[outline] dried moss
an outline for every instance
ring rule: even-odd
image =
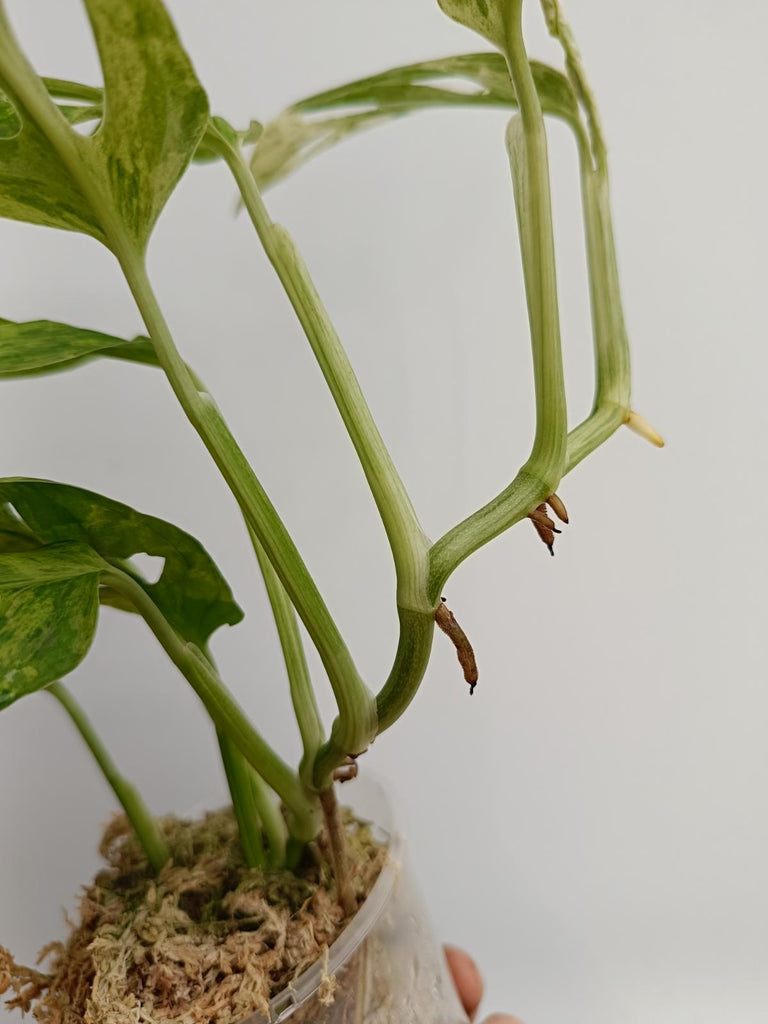
[[[243,863],[237,840],[237,827],[230,808],[191,822],[169,817],[161,823],[174,860],[154,876],[123,815],[108,824],[100,848],[108,865],[82,894],[78,918],[65,943],[54,943],[43,951],[40,959],[49,963],[48,972],[17,965],[9,953],[0,946],[0,993],[11,991],[7,1006],[33,1013],[41,1024],[159,1024],[168,1020],[186,1024],[230,1024],[256,1012],[267,1013],[270,998],[295,981],[306,968],[322,957],[348,921],[337,900],[323,840],[308,848],[296,872],[249,870]],[[375,842],[368,827],[348,817],[345,823],[352,890],[358,905],[366,898],[384,862],[387,852]]]

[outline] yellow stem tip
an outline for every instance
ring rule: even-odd
[[[646,419],[634,411],[630,411],[625,420],[626,425],[634,432],[647,440],[656,447],[662,448],[665,444],[664,440],[661,436],[651,425]]]

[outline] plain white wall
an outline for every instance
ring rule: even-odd
[[[628,323],[633,343],[636,405],[669,439],[661,454],[623,430],[561,485],[572,519],[552,560],[525,523],[463,565],[447,589],[450,603],[475,644],[483,678],[471,702],[448,644],[438,637],[426,683],[407,716],[362,762],[390,782],[408,824],[412,856],[441,935],[474,951],[488,979],[488,1009],[515,1010],[529,1024],[763,1024],[768,1014],[768,858],[764,592],[768,560],[760,528],[767,497],[761,447],[766,430],[764,45],[768,15],[758,2],[631,4],[584,0],[570,11],[601,106],[611,149],[614,209]],[[326,155],[268,195],[269,207],[301,244],[428,532],[435,537],[506,484],[527,452],[532,428],[531,369],[501,112],[434,112],[382,128]],[[376,685],[388,669],[395,635],[389,553],[358,467],[312,358],[245,219],[233,217],[234,192],[222,167],[193,169],[173,198],[151,244],[151,273],[183,353],[208,383],[294,534],[368,678]],[[87,486],[185,526],[208,545],[248,612],[246,625],[218,634],[214,648],[232,689],[287,756],[298,751],[283,675],[262,589],[234,505],[160,375],[140,367],[93,365],[66,375],[1,387],[2,474],[48,477]],[[177,0],[169,4],[216,109],[236,123],[268,118],[302,94],[400,63],[485,47],[426,0],[291,2]],[[95,840],[113,800],[56,705],[41,694],[0,715],[0,940],[25,958],[62,930],[61,909],[96,868]],[[195,700],[139,623],[105,611],[93,650],[70,680],[120,763],[159,813],[225,797],[210,730]],[[84,237],[2,222],[0,315],[16,319],[52,318],[131,336],[141,325],[111,258]],[[566,130],[551,131],[563,328],[574,420],[587,410],[591,392],[590,337],[574,154]],[[98,81],[97,65],[80,6],[75,0],[16,0],[8,5],[19,33],[42,73]],[[531,52],[558,59],[531,4]]]

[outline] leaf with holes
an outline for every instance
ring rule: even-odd
[[[99,332],[45,320],[20,323],[0,318],[0,377],[42,374],[72,368],[99,356],[157,366],[158,362],[151,341],[143,336],[129,341]]]
[[[243,615],[223,577],[201,544],[183,530],[158,518],[142,514],[123,504],[87,490],[50,481],[17,478],[0,480],[0,501],[11,506],[29,531],[43,544],[70,541],[87,544],[105,560],[126,570],[139,582],[181,636],[203,648],[214,631],[222,625],[239,623]],[[164,558],[163,570],[156,583],[148,583],[129,559],[140,552]]]
[[[31,551],[0,554],[0,710],[23,696],[43,688],[76,668],[88,651],[96,629],[99,600],[99,577],[106,565],[86,544],[64,543],[47,546]]]

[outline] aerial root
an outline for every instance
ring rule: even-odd
[[[348,755],[343,765],[339,766],[333,773],[333,779],[335,782],[344,783],[357,778],[359,771],[359,766],[356,759],[357,755]]]
[[[478,680],[478,671],[474,652],[471,644],[466,635],[459,625],[450,609],[445,604],[445,598],[441,598],[441,603],[435,611],[435,620],[437,625],[451,640],[455,646],[458,659],[463,671],[465,680],[470,685],[470,695],[472,695]]]
[[[662,437],[643,416],[631,410],[627,415],[624,423],[635,433],[649,441],[650,443],[659,448],[664,447],[665,443]]]
[[[560,521],[567,524],[569,520],[567,510],[563,502],[557,494],[553,493],[527,517],[531,520],[538,535],[553,556],[555,535],[561,533],[554,521],[548,514],[548,505]]]

